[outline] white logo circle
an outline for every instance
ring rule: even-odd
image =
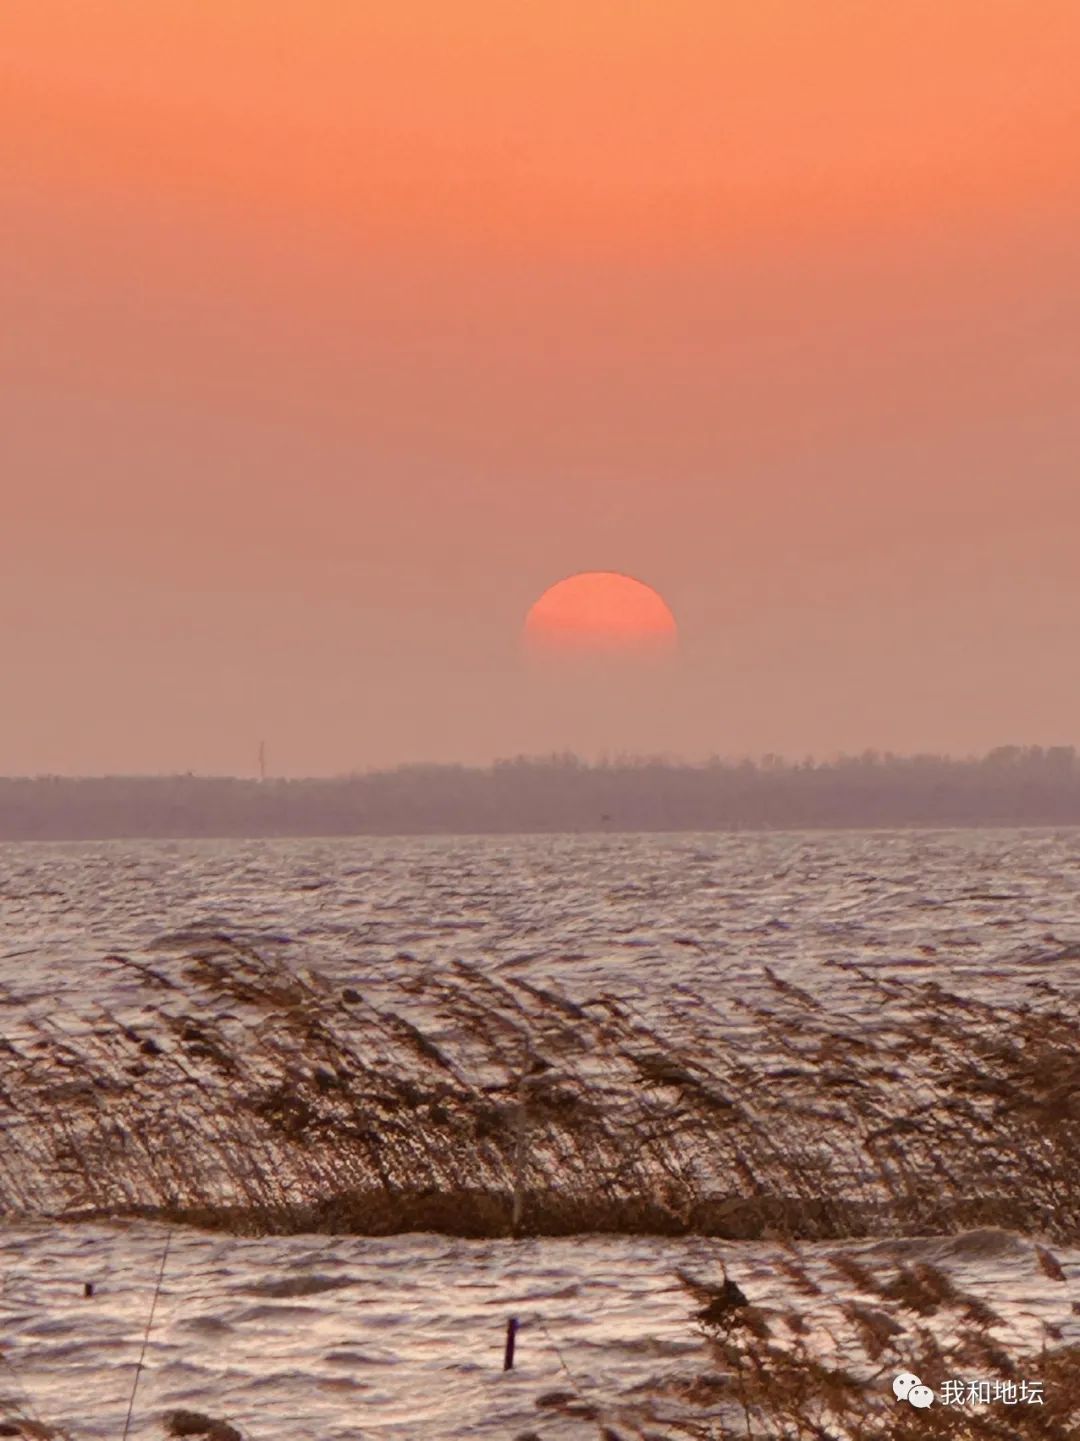
[[[892,1384],[892,1388],[897,1399],[903,1400],[908,1399],[911,1388],[921,1386],[921,1381],[914,1373],[906,1372],[896,1376]]]

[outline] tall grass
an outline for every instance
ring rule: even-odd
[[[574,997],[507,973],[499,977],[470,966],[400,967],[347,989],[223,934],[189,932],[150,965],[110,958],[129,999],[122,1010],[88,1004],[45,1016],[9,996],[8,1025],[0,1050],[0,1208],[7,1215],[148,1215],[254,1232],[324,1228],[373,1234],[418,1227],[477,1235],[606,1231],[843,1237],[999,1224],[1065,1238],[1080,1235],[1080,1067],[1073,998],[1046,983],[1030,986],[1022,1004],[995,1007],[926,983],[887,982],[854,970],[844,975],[841,1010],[771,974],[768,1002],[731,995],[721,1003],[680,989],[659,997],[648,1009],[611,992]]]
[[[716,1370],[698,1379],[694,1398],[712,1419],[685,1422],[685,1433],[713,1441],[757,1437],[788,1441],[920,1441],[926,1438],[963,1438],[967,1441],[1074,1441],[1080,1433],[1080,1345],[1063,1345],[1054,1327],[1047,1327],[1040,1346],[1021,1348],[983,1298],[963,1291],[938,1266],[923,1264],[872,1274],[855,1256],[836,1255],[837,1285],[824,1295],[810,1282],[800,1302],[772,1310],[755,1305],[751,1294],[738,1305],[703,1297],[691,1282],[687,1287],[703,1305],[696,1313]],[[931,1406],[918,1410],[893,1394],[891,1380],[903,1371],[916,1374],[938,1397]],[[956,1389],[959,1382],[987,1386],[990,1399],[984,1402]],[[1042,1404],[1023,1402],[1024,1388],[1042,1393]],[[802,1270],[793,1252],[792,1272]],[[942,1390],[951,1381],[952,1397]]]

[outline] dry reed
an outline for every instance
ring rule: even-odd
[[[9,1024],[0,1047],[0,1210],[7,1216],[141,1215],[247,1231],[434,1229],[468,1235],[608,1231],[818,1238],[938,1232],[991,1223],[1066,1239],[1080,1234],[1080,1065],[1072,999],[1043,982],[1014,1008],[988,1006],[929,984],[891,982],[853,971],[845,980],[854,1014],[878,1016],[875,1025],[845,1020],[777,976],[769,1005],[671,992],[644,1015],[618,994],[572,997],[507,974],[493,975],[470,966],[401,967],[344,988],[225,934],[190,932],[163,946],[153,966],[110,957],[128,996],[125,1007],[36,1010],[7,995]]]

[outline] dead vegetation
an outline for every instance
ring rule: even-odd
[[[899,983],[849,969],[844,1015],[771,972],[769,1004],[732,997],[722,1004],[676,986],[648,1006],[615,992],[568,996],[524,979],[467,965],[398,965],[342,986],[291,963],[287,955],[220,932],[192,930],[160,942],[152,964],[111,956],[117,984],[97,991],[124,999],[109,1006],[75,1000],[34,1008],[10,991],[0,995],[7,1021],[0,1047],[0,1210],[14,1216],[144,1215],[248,1231],[336,1230],[377,1234],[418,1228],[482,1236],[523,1232],[628,1231],[821,1238],[945,1231],[991,1223],[1065,1239],[1080,1234],[1080,1064],[1073,997],[1041,981],[1028,987],[1026,1003],[1005,1009],[949,993],[934,983]]]
[[[0,1394],[0,1437],[20,1437],[27,1441],[71,1441],[71,1434],[67,1430],[46,1423],[32,1403],[11,1361],[5,1356],[0,1358],[3,1362],[5,1379],[17,1394]]]
[[[928,1437],[972,1441],[1071,1441],[1080,1433],[1080,1345],[1063,1345],[1056,1327],[1045,1326],[1041,1344],[1023,1349],[981,1297],[965,1293],[937,1266],[901,1267],[875,1278],[856,1258],[839,1254],[832,1258],[839,1286],[826,1297],[806,1273],[793,1246],[790,1264],[792,1277],[802,1273],[804,1301],[775,1311],[756,1306],[727,1275],[695,1315],[709,1346],[715,1368],[685,1387],[685,1397],[709,1417],[678,1424],[678,1434],[714,1441],[764,1437],[785,1441],[921,1441]],[[893,1394],[893,1378],[910,1372],[935,1393],[933,1402],[921,1410]],[[700,1284],[684,1278],[696,1303],[703,1299]]]
[[[34,1404],[4,1343],[0,1343],[0,1437],[18,1437],[28,1441],[71,1441],[69,1431],[48,1424],[43,1420]]]
[[[0,1437],[15,1437],[24,1438],[24,1441],[68,1441],[69,1433],[34,1419],[12,1412],[8,1417],[0,1422]]]
[[[167,1415],[165,1419],[166,1434],[171,1437],[201,1437],[208,1441],[243,1441],[241,1433],[227,1422],[214,1419],[202,1413],[185,1410],[177,1410]]]

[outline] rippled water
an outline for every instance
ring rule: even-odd
[[[160,1435],[155,1419],[163,1410],[184,1406],[227,1416],[253,1437],[511,1437],[531,1429],[548,1438],[596,1436],[595,1425],[536,1405],[547,1393],[572,1388],[604,1405],[611,1424],[646,1415],[650,1429],[664,1435],[664,1419],[679,1415],[678,1384],[710,1364],[688,1318],[688,1300],[672,1273],[677,1266],[713,1279],[723,1258],[756,1304],[783,1306],[790,1298],[776,1269],[776,1246],[612,1238],[472,1243],[434,1237],[235,1239],[177,1230],[173,1238],[140,1391],[138,1435]],[[42,1414],[86,1437],[117,1436],[161,1258],[163,1234],[157,1227],[19,1228],[3,1237],[5,1351]],[[1030,1243],[1004,1232],[933,1241],[860,1244],[843,1248],[876,1270],[912,1256],[936,1261],[1006,1315],[1008,1345],[1038,1347],[1044,1320],[1080,1334],[1066,1294],[1080,1282],[1080,1251],[1065,1256],[1071,1283],[1053,1283],[1039,1272]],[[505,1320],[512,1313],[522,1320],[514,1373],[501,1370]],[[829,1286],[828,1245],[801,1248],[810,1274]],[[93,1299],[81,1295],[86,1279],[96,1282]]]
[[[1075,909],[1080,833],[994,832],[129,844],[0,846],[0,981],[25,1015],[78,1016],[95,1000],[120,1013],[130,1001],[109,953],[152,960],[163,937],[193,926],[220,925],[348,985],[463,960],[494,973],[527,976],[580,998],[602,988],[657,1012],[675,995],[766,996],[765,966],[841,1010],[850,1003],[846,967],[899,978],[937,979],[959,993],[1015,1006],[1048,981],[1073,1000],[1080,989],[1080,918]],[[465,1242],[432,1236],[241,1238],[174,1229],[131,1434],[159,1437],[161,1412],[181,1405],[228,1417],[253,1438],[324,1437],[595,1437],[596,1423],[539,1406],[547,1393],[572,1391],[604,1407],[606,1420],[662,1437],[682,1404],[679,1384],[709,1364],[675,1269],[716,1280],[722,1260],[756,1304],[781,1307],[793,1300],[775,1243],[615,1238]],[[166,1233],[147,1224],[19,1225],[4,1227],[0,1388],[80,1436],[119,1436]],[[1080,1250],[1056,1247],[1067,1280],[1047,1277],[1028,1238],[984,1231],[969,1237],[877,1241],[844,1247],[876,1267],[918,1255],[941,1265],[1000,1312],[1006,1345],[1038,1347],[1046,1323],[1076,1340]],[[517,1370],[501,1372],[503,1329],[510,1313],[523,1319]],[[830,1245],[800,1248],[828,1290]]]
[[[407,955],[435,960],[460,956],[496,964],[531,958],[547,974],[625,976],[644,983],[649,961],[698,979],[705,973],[753,979],[762,962],[792,964],[808,975],[829,959],[932,970],[969,979],[1036,966],[1057,938],[1080,941],[1075,899],[1080,871],[1080,831],[1055,832],[985,831],[439,839],[0,845],[0,960],[32,956],[35,977],[48,986],[84,985],[89,964],[104,951],[146,945],[167,931],[213,919],[297,941],[345,971]],[[926,945],[941,949],[939,962],[926,954]]]

